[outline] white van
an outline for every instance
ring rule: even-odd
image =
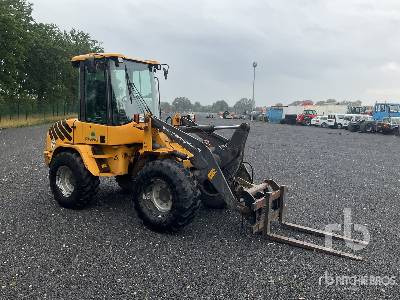
[[[332,128],[339,128],[339,129],[343,128],[344,120],[345,115],[343,114],[329,114],[328,117],[328,126]]]
[[[310,125],[315,126],[320,126],[321,124],[321,117],[325,117],[323,115],[319,115],[311,119],[311,121]]]
[[[328,116],[326,115],[322,115],[324,116],[319,116],[319,124],[315,125],[318,126],[319,126],[323,128],[327,128],[329,126],[328,123]]]
[[[311,119],[311,126],[319,126],[320,122],[320,117],[322,116],[317,116]]]

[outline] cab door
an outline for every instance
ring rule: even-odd
[[[83,142],[87,144],[106,144],[107,142],[109,112],[108,105],[107,62],[99,60],[100,61],[96,61],[95,68],[89,68],[88,64],[83,64],[81,73],[84,77],[83,83],[82,80],[80,85],[84,87],[81,91],[81,97],[84,97],[81,102],[81,111],[80,118],[83,123],[81,128],[82,132]]]

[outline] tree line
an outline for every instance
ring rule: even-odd
[[[77,106],[78,86],[78,72],[71,67],[70,58],[79,54],[93,52],[102,52],[103,50],[99,42],[95,40],[87,33],[76,29],[62,30],[56,25],[37,22],[32,18],[32,4],[24,0],[0,0],[0,114],[19,113],[19,109],[34,112],[54,110],[57,105],[57,110],[73,109]]]
[[[219,100],[210,105],[201,105],[201,103],[197,101],[193,103],[186,97],[176,97],[172,103],[166,102],[161,102],[161,110],[166,113],[175,112],[213,112],[215,113],[227,111],[233,111],[239,114],[243,114],[248,113],[254,110],[255,104],[253,100],[246,98],[242,98],[235,103],[231,108],[225,100]]]
[[[335,99],[328,99],[326,100],[321,100],[314,103],[312,100],[301,100],[292,102],[287,105],[291,106],[308,105],[340,105],[355,106],[359,106],[363,105],[361,100],[350,101],[352,100],[347,100],[339,101]],[[274,105],[277,106],[283,106],[283,104],[282,103],[278,103]]]

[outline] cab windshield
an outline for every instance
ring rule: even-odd
[[[316,116],[316,110],[305,110],[304,113],[307,114],[313,115],[314,113]]]
[[[111,60],[110,63],[111,99],[112,119],[113,124],[119,125],[128,123],[132,121],[133,115],[138,114],[142,116],[147,112],[151,112],[154,116],[159,116],[159,112],[158,93],[155,84],[154,71],[154,66],[148,64],[125,60],[122,62]]]

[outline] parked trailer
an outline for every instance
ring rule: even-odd
[[[272,123],[280,123],[283,118],[283,111],[282,107],[278,107],[280,106],[276,107],[270,107],[267,112],[267,117],[269,122]]]
[[[298,115],[304,112],[304,110],[315,110],[317,115],[325,115],[337,113],[338,114],[343,114],[347,113],[348,109],[348,105],[342,105],[332,104],[334,105],[328,104],[330,105],[316,105],[294,106],[284,106],[283,109],[283,116],[287,115],[291,115],[295,114]]]

